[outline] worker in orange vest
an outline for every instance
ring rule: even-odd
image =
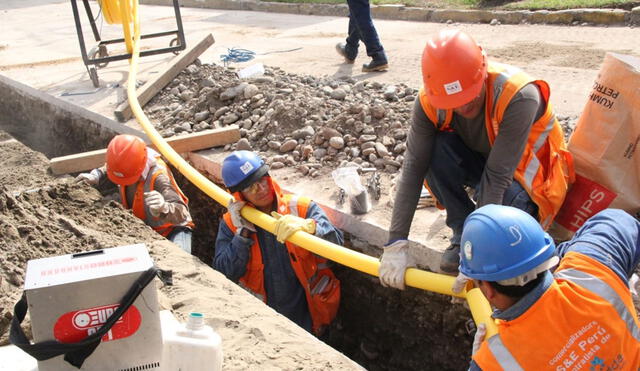
[[[121,202],[126,209],[132,209],[134,214],[160,234],[178,245],[187,252],[191,254],[192,229],[194,225],[188,209],[188,200],[177,185],[171,172],[158,153],[152,149],[147,147],[141,138],[132,135],[122,134],[114,137],[110,142],[107,149],[105,166],[95,169],[88,173],[81,173],[75,179],[96,186],[108,181],[118,186],[120,194]]]
[[[223,181],[234,197],[220,223],[215,247],[214,268],[252,293],[278,312],[308,331],[320,334],[335,317],[340,301],[340,283],[329,267],[326,260],[286,240],[297,231],[303,231],[337,244],[343,244],[343,233],[331,224],[326,215],[318,205],[306,197],[283,193],[278,185],[268,174],[268,167],[260,157],[251,151],[235,151],[224,160],[222,167]],[[247,204],[276,218],[275,235],[267,232],[242,217],[240,211]]]
[[[475,336],[470,370],[640,370],[640,322],[633,303],[628,280],[640,263],[640,222],[622,210],[609,209],[600,212],[587,221],[571,240],[560,244],[556,251],[554,241],[529,214],[516,208],[498,205],[487,205],[471,213],[465,223],[461,239],[462,245],[460,271],[453,288],[457,292],[462,290],[467,280],[472,279],[495,309],[493,316],[497,323],[498,333],[485,340],[486,328],[481,323]],[[554,272],[549,271],[560,262]]]
[[[567,152],[562,130],[549,103],[550,90],[547,83],[533,78],[515,67],[488,61],[483,50],[470,36],[461,31],[446,29],[427,41],[422,57],[423,86],[414,105],[412,122],[407,138],[407,145],[402,171],[397,186],[388,242],[384,249],[379,270],[381,284],[404,289],[404,274],[407,267],[415,266],[415,262],[408,252],[408,234],[424,182],[442,208],[446,209],[446,224],[453,230],[450,245],[442,257],[440,268],[444,273],[456,275],[459,263],[460,239],[464,220],[475,208],[490,204],[503,204],[520,208],[538,219],[545,229],[549,226],[562,204],[573,175],[571,155]]]

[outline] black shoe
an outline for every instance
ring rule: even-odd
[[[451,244],[445,251],[442,257],[440,264],[440,269],[445,273],[451,275],[457,275],[459,267],[460,259],[460,245],[456,244]]]
[[[386,58],[381,58],[377,59],[373,58],[371,62],[367,64],[363,64],[362,71],[365,72],[385,71],[388,70],[389,66],[388,62]]]
[[[354,64],[357,54],[352,53],[348,53],[346,47],[346,43],[342,42],[341,42],[335,45],[335,47],[337,52],[343,57],[344,57],[346,63],[350,64]]]

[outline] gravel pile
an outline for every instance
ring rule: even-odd
[[[303,175],[318,176],[322,168],[329,169],[346,165],[372,168],[391,173],[397,172],[403,163],[406,137],[410,123],[412,106],[418,90],[403,84],[386,85],[373,81],[338,80],[328,77],[290,74],[276,67],[266,67],[264,75],[249,79],[239,79],[233,70],[217,65],[201,64],[197,61],[184,70],[144,108],[163,138],[236,124],[240,127],[241,141],[225,148],[229,150],[241,149],[258,151],[274,169],[295,166]],[[558,115],[567,137],[572,131],[577,118]]]
[[[289,74],[277,68],[266,67],[264,76],[241,81],[232,70],[219,66],[194,63],[186,69],[144,108],[163,137],[200,131],[234,124],[239,125],[242,139],[225,149],[247,149],[260,152],[275,169],[287,166],[296,166],[303,175],[317,176],[319,168],[343,166],[349,164],[366,168],[372,167],[389,172],[397,172],[402,163],[412,106],[418,90],[404,85],[384,85],[377,82],[346,80]]]

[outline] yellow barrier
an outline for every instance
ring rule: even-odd
[[[133,19],[134,27],[133,50],[130,66],[127,88],[128,99],[133,113],[144,130],[155,146],[170,163],[197,187],[223,206],[227,207],[232,196],[213,183],[196,170],[168,145],[155,129],[144,113],[137,99],[135,85],[140,49],[139,45],[140,33],[138,15],[138,0],[133,0]],[[455,278],[450,276],[410,268],[406,271],[405,278],[406,285],[441,294],[466,298],[476,324],[483,323],[487,324],[487,338],[497,333],[497,328],[492,318],[490,305],[479,289],[466,289],[460,294],[453,293],[452,288]],[[376,258],[334,244],[299,230],[290,237],[289,241],[323,257],[377,277],[380,263]],[[256,225],[272,233],[275,231],[275,219],[270,216],[255,209],[247,206],[241,210],[242,216]],[[123,20],[128,21],[127,15],[123,13]]]

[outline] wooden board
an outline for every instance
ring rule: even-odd
[[[148,81],[137,91],[137,95],[140,106],[143,107],[148,102],[165,86],[172,80],[185,68],[192,63],[210,46],[214,43],[214,37],[210,34],[194,46],[183,51],[177,56],[156,76],[152,79]],[[119,122],[124,122],[133,116],[128,100],[117,107],[114,113]]]
[[[237,142],[240,138],[240,133],[237,125],[231,125],[224,128],[209,130],[187,135],[165,139],[166,141],[177,153],[182,153],[200,150]],[[104,165],[106,158],[106,149],[102,149],[82,153],[64,156],[54,158],[50,160],[50,167],[53,174],[58,175],[78,172],[90,170]],[[152,144],[150,148],[155,148]]]

